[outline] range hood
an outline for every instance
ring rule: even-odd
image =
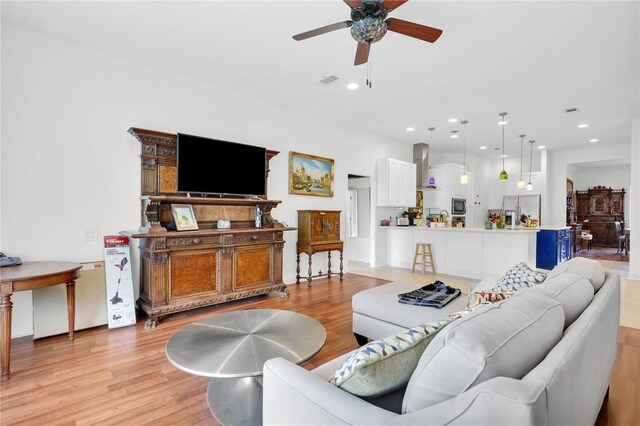
[[[423,143],[418,143],[413,145],[413,163],[417,165],[416,169],[417,175],[416,185],[418,189],[434,189],[436,188],[435,184],[429,184],[430,172],[429,163],[430,151],[429,144]]]

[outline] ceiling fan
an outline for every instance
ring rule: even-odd
[[[292,36],[298,41],[340,29],[351,27],[350,31],[352,36],[358,43],[355,58],[354,65],[361,65],[368,61],[370,45],[380,40],[388,30],[433,43],[441,36],[443,30],[395,18],[387,18],[387,14],[407,2],[409,0],[343,0],[351,9],[351,19],[322,27]]]

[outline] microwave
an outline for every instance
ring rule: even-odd
[[[451,215],[465,215],[466,213],[466,199],[462,198],[452,198]]]

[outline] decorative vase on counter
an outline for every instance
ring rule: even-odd
[[[484,223],[485,230],[492,230],[493,228],[493,223],[491,221],[487,220]]]
[[[504,229],[505,225],[503,220],[499,220],[495,222],[497,230],[498,229]]]

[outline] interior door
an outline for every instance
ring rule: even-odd
[[[355,238],[359,236],[358,217],[359,206],[358,199],[358,189],[349,189],[349,202],[347,215],[348,217],[348,237]]]

